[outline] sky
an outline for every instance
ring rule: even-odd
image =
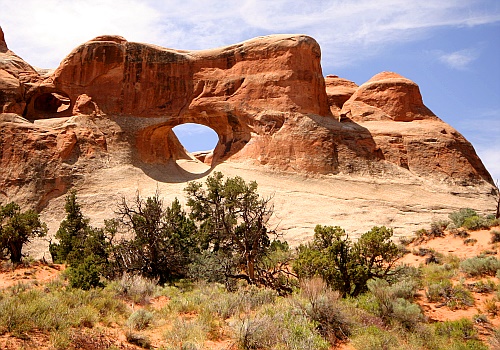
[[[129,41],[143,42],[176,49],[197,50],[229,45],[258,36],[282,33],[297,33],[310,35],[318,41],[322,50],[322,67],[324,75],[333,74],[353,81],[360,85],[381,71],[393,71],[415,81],[420,87],[424,102],[435,114],[461,132],[472,144],[495,180],[500,178],[500,0],[494,0],[276,0],[204,1],[200,0],[164,1],[130,0],[0,0],[0,22],[9,48],[32,65],[43,68],[55,68],[74,47],[99,35],[106,34],[122,35]],[[217,139],[213,132],[199,127],[179,126],[174,130],[189,151],[212,149]]]

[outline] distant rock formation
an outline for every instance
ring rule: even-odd
[[[323,77],[320,62],[320,47],[314,39],[303,35],[272,35],[213,50],[183,51],[130,42],[119,36],[99,36],[75,48],[54,72],[38,71],[9,50],[0,31],[0,197],[29,201],[39,208],[63,192],[94,169],[126,163],[137,166],[163,164],[189,157],[171,129],[182,123],[198,123],[212,128],[220,138],[212,154],[203,154],[204,161],[213,165],[226,161],[260,164],[277,171],[323,174],[357,174],[388,177],[413,176],[432,181],[469,185],[492,183],[492,179],[468,141],[450,126],[439,119],[424,105],[418,87],[414,82],[394,73],[380,73],[359,87],[353,82],[334,76]]]

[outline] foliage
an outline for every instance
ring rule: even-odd
[[[12,201],[4,206],[0,205],[0,257],[3,255],[3,251],[7,251],[10,256],[11,263],[20,263],[22,256],[22,249],[25,244],[31,241],[32,238],[45,236],[47,229],[46,225],[40,221],[39,214],[32,210],[21,212],[21,207]]]
[[[291,293],[291,288],[279,281],[287,271],[284,264],[278,263],[272,267],[276,270],[271,272],[270,266],[265,266],[266,258],[271,251],[271,241],[269,235],[275,233],[269,231],[267,225],[273,211],[273,207],[270,203],[270,199],[262,199],[257,192],[257,183],[253,181],[247,184],[241,177],[228,178],[224,180],[222,173],[216,172],[207,178],[204,189],[202,183],[192,182],[185,188],[188,198],[187,204],[191,210],[191,217],[199,223],[199,240],[202,253],[202,260],[198,262],[198,268],[204,269],[210,280],[214,280],[217,275],[217,281],[225,283],[229,288],[233,280],[242,279],[251,284],[263,285],[272,287],[283,293]],[[200,262],[209,262],[201,267]]]
[[[449,215],[450,220],[453,222],[456,228],[459,228],[463,226],[466,219],[472,217],[478,216],[476,212],[472,209],[468,208],[463,208],[459,210],[459,211],[451,213]]]
[[[478,215],[475,211],[469,208],[461,208],[458,212],[454,212],[449,215],[449,217],[453,222],[456,228],[463,227],[469,230],[477,230],[489,228],[499,224],[498,218],[494,215],[486,216],[487,217]]]
[[[390,240],[393,231],[384,227],[374,227],[369,231],[362,235],[356,243],[352,242],[340,227],[316,225],[313,242],[298,247],[298,257],[292,265],[299,278],[309,278],[315,276],[320,276],[335,290],[339,291],[343,297],[348,295],[356,296],[367,290],[367,281],[374,278],[386,279],[395,273],[394,265],[400,257],[400,249]]]
[[[139,275],[132,275],[124,273],[120,279],[114,281],[109,284],[109,288],[115,293],[120,296],[128,299],[135,303],[142,304],[148,303],[150,299],[153,295],[157,288],[157,280],[151,280],[143,277]]]
[[[127,324],[133,329],[138,330],[142,330],[148,327],[150,324],[153,318],[153,313],[142,308],[133,312],[129,317],[127,321]]]
[[[338,341],[346,340],[351,332],[352,323],[349,318],[339,299],[339,293],[331,290],[321,278],[316,277],[312,279],[302,281],[300,291],[300,295],[303,299],[296,302],[309,319],[317,323],[316,328],[320,334],[332,344],[334,344]]]
[[[16,335],[36,330],[59,332],[75,327],[92,327],[98,322],[106,321],[106,317],[113,317],[115,322],[127,313],[126,306],[114,298],[114,295],[105,290],[99,290],[85,291],[77,289],[67,289],[59,287],[48,293],[42,290],[30,289],[8,294],[2,291],[3,297],[0,301],[0,333],[10,332]]]
[[[61,223],[55,237],[59,240],[59,243],[50,243],[49,248],[53,261],[57,263],[67,263],[69,267],[68,272],[71,287],[87,290],[94,287],[103,287],[100,277],[105,275],[105,270],[108,263],[109,247],[110,243],[107,241],[105,232],[110,225],[107,221],[105,229],[92,228],[89,224],[89,219],[84,217],[77,199],[76,191],[71,191],[66,198],[65,209],[66,213],[66,217]]]
[[[460,269],[465,273],[472,277],[483,276],[494,276],[500,268],[500,260],[495,257],[491,256],[485,257],[478,257],[470,258],[465,260],[460,263]]]
[[[160,284],[176,279],[185,277],[187,273],[187,267],[191,262],[195,247],[194,234],[196,229],[193,221],[188,218],[177,199],[173,201],[170,207],[165,208],[157,190],[154,196],[143,199],[138,194],[131,205],[123,198],[118,208],[119,221],[134,238],[127,240],[122,240],[114,244],[112,252],[115,273],[125,273],[138,274],[151,279],[158,279]]]
[[[420,309],[417,304],[413,304],[408,300],[412,300],[417,288],[417,284],[404,280],[390,286],[387,281],[379,279],[374,279],[367,282],[369,290],[375,298],[377,305],[376,313],[387,323],[394,321],[398,322],[407,329],[413,329],[419,321],[423,321],[423,316]]]
[[[239,348],[244,349],[277,349],[290,350],[295,349],[312,350],[329,349],[329,344],[316,331],[315,322],[307,318],[304,314],[295,312],[291,304],[284,300],[282,302],[272,305],[267,305],[260,309],[253,315],[248,315],[239,322],[235,324],[235,328],[237,335]]]
[[[397,337],[393,334],[376,326],[369,326],[359,330],[352,342],[356,349],[363,350],[377,350],[381,349],[388,350],[392,350],[401,349],[401,345]]]
[[[474,230],[478,230],[486,228],[489,228],[489,225],[488,220],[482,217],[475,215],[477,216],[473,216],[465,218],[463,225],[464,228],[474,231]]]
[[[497,243],[500,242],[500,231],[498,230],[492,230],[491,232],[492,238],[491,236],[491,241],[489,242],[493,243]]]
[[[94,287],[104,287],[103,283],[101,283],[100,278],[100,270],[96,264],[94,254],[86,257],[82,263],[80,263],[74,267],[69,267],[67,271],[68,275],[69,282],[71,287],[75,288],[79,288],[84,290],[88,290]]]
[[[475,339],[477,332],[474,328],[471,320],[464,318],[454,321],[448,321],[440,322],[435,324],[435,330],[438,335],[445,335],[452,338],[463,340]]]
[[[457,309],[465,309],[469,307],[474,305],[474,299],[470,291],[461,285],[453,285],[449,279],[445,279],[438,282],[433,283],[429,284],[426,290],[426,296],[430,302],[442,302],[452,310]]]

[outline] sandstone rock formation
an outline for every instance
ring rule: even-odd
[[[52,74],[41,74],[9,50],[0,30],[0,198],[20,200],[40,208],[94,170],[126,164],[145,169],[191,157],[177,139],[171,128],[184,123],[196,123],[208,126],[217,132],[219,140],[212,154],[201,157],[214,166],[224,161],[245,162],[284,172],[323,174],[353,174],[387,178],[412,177],[426,181],[468,185],[492,184],[491,178],[470,144],[458,132],[435,116],[423,103],[418,87],[415,83],[396,74],[385,72],[377,75],[361,86],[336,76],[323,77],[320,62],[320,49],[315,39],[302,35],[276,35],[257,38],[223,48],[199,51],[183,51],[130,42],[120,36],[100,36],[75,48]]]

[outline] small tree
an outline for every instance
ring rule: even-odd
[[[67,263],[69,267],[68,272],[69,280],[72,287],[84,289],[101,286],[100,277],[106,274],[106,269],[108,265],[109,243],[106,237],[107,225],[105,229],[95,228],[89,225],[89,219],[85,218],[77,201],[77,196],[75,191],[71,191],[66,198],[65,209],[66,213],[66,217],[61,223],[55,237],[59,240],[59,243],[50,243],[49,248],[52,258],[55,263]]]
[[[191,182],[185,189],[188,195],[187,205],[191,208],[191,217],[199,223],[201,248],[209,254],[225,261],[228,266],[221,277],[228,279],[243,279],[252,284],[260,283],[258,263],[262,260],[269,248],[271,243],[267,226],[269,219],[273,212],[273,208],[270,204],[270,199],[262,199],[257,192],[257,183],[253,181],[247,184],[241,177],[227,178],[224,182],[222,173],[216,172],[206,180],[206,190],[199,182]]]
[[[58,230],[56,233],[55,238],[59,240],[59,243],[49,243],[49,250],[54,263],[62,263],[67,262],[76,264],[80,261],[84,261],[84,242],[89,232],[89,220],[83,216],[80,206],[77,202],[77,196],[75,191],[71,191],[66,198],[65,206],[66,218],[62,221]]]
[[[192,260],[192,256],[195,249],[194,234],[196,230],[195,224],[182,209],[177,198],[172,202],[171,207],[165,208],[157,190],[154,196],[143,200],[138,193],[131,205],[123,198],[118,208],[118,220],[134,237],[130,240],[123,240],[113,247],[114,263],[117,270],[122,272],[137,273],[145,277],[158,279],[160,284],[178,278],[186,277],[187,267]]]
[[[350,240],[343,229],[336,227],[316,225],[313,242],[298,247],[298,257],[292,266],[299,278],[310,278],[316,276],[322,277],[330,287],[340,292],[343,297],[348,295],[356,296],[367,290],[367,281],[375,277],[383,279],[387,278],[394,273],[394,265],[400,256],[400,252],[396,245],[390,240],[392,236],[392,230],[382,227],[375,227],[361,236],[355,244]]]
[[[29,242],[32,238],[45,236],[47,229],[46,225],[40,221],[39,214],[32,210],[21,212],[20,206],[13,202],[0,206],[0,250],[6,250],[10,255],[10,259],[12,263],[20,263],[22,256],[22,249],[25,244]]]

